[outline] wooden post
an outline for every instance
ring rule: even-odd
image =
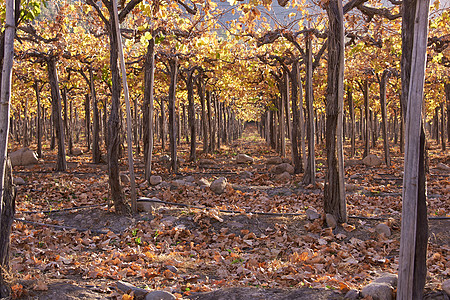
[[[426,61],[428,26],[429,0],[409,0],[403,2],[403,8],[402,49],[402,86],[407,90],[406,103],[401,102],[406,111],[405,118],[406,127],[405,134],[405,155],[404,164],[402,217],[397,300],[422,299],[426,275],[426,246],[427,242],[426,223],[426,196],[424,192],[425,185],[424,168],[424,133],[422,127],[422,108]]]
[[[120,31],[119,28],[119,24],[117,6],[117,0],[113,0],[114,17],[116,26],[116,31],[118,43],[119,56],[121,68],[122,77],[126,107],[127,121],[126,119],[127,127],[127,143],[129,171],[130,175],[131,191],[131,208],[133,213],[137,213],[136,191],[136,187],[133,158],[132,147],[131,119],[131,108],[130,104],[128,86],[127,84],[126,71],[123,50]]]

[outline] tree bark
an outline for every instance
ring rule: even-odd
[[[17,8],[16,3],[12,0],[5,0],[5,28],[1,38],[2,38],[0,50],[2,52],[0,56],[0,66],[2,69],[0,81],[1,81],[0,88],[0,221],[1,227],[0,238],[0,249],[3,253],[0,257],[1,266],[0,271],[0,298],[9,296],[9,286],[5,281],[3,275],[3,268],[7,269],[8,263],[8,253],[12,219],[14,215],[14,196],[10,197],[10,193],[12,184],[11,168],[7,160],[7,152],[10,123],[11,83],[14,53],[14,40],[16,32],[15,12]],[[8,205],[10,201],[13,205]]]
[[[428,234],[428,227],[426,199],[425,152],[425,135],[422,120],[422,111],[424,80],[425,76],[428,22],[429,0],[422,1],[414,0],[403,0],[401,76],[402,82],[402,107],[406,124],[405,139],[405,160],[404,164],[402,218],[397,299],[401,300],[414,299],[422,299],[426,276],[426,257]]]
[[[86,143],[87,151],[90,151],[91,147],[90,132],[91,127],[90,122],[90,99],[89,94],[86,94],[85,97],[85,127]]]
[[[189,160],[191,161],[195,161],[196,159],[196,134],[195,117],[194,94],[194,79],[193,74],[194,70],[189,70],[187,76],[187,82],[188,104],[188,119],[190,131],[190,151]]]
[[[205,88],[204,75],[205,74],[201,73],[200,74],[197,81],[197,91],[200,99],[201,109],[201,116],[203,147],[203,152],[208,154],[209,150],[208,137],[208,128],[205,105]]]
[[[176,109],[175,105],[176,101],[177,71],[178,73],[178,61],[176,57],[169,60],[171,81],[170,83],[169,92],[168,106],[169,112],[169,123],[170,131],[169,129],[170,142],[171,164],[171,168],[174,174],[178,172],[177,149],[177,142]]]
[[[368,156],[370,153],[370,118],[369,97],[369,84],[367,78],[364,82],[363,91],[364,98],[365,114],[365,125],[364,129],[365,135],[364,141],[365,145],[363,156],[364,157]]]
[[[109,30],[110,48],[110,66],[112,83],[111,92],[111,104],[108,125],[108,167],[110,191],[110,195],[113,201],[116,213],[121,214],[125,214],[129,212],[129,208],[125,201],[120,182],[119,171],[120,173],[119,162],[120,125],[120,117],[119,113],[121,88],[120,78],[118,64],[118,41],[116,33],[116,22],[114,17],[114,10],[110,1],[107,7],[110,16],[108,32]]]
[[[445,91],[447,106],[447,140],[450,144],[450,83],[446,81],[445,86]]]
[[[305,96],[307,108],[308,124],[308,135],[307,133],[308,141],[308,157],[305,175],[303,182],[306,184],[310,184],[315,185],[316,177],[315,149],[315,135],[314,118],[313,95],[313,88],[312,84],[313,76],[313,72],[312,63],[313,65],[312,53],[311,38],[308,34],[306,37],[306,60],[305,64],[306,66],[305,89]]]
[[[298,61],[294,61],[292,65],[292,70],[290,74],[291,80],[291,93],[292,109],[293,121],[291,129],[291,142],[292,160],[294,167],[294,172],[297,174],[303,171],[303,168],[301,160],[301,156],[298,150],[298,133],[299,123],[298,100],[298,94],[299,84],[298,77],[299,79],[298,68]]]
[[[63,121],[61,115],[61,95],[59,87],[59,83],[56,66],[56,58],[52,57],[47,61],[47,66],[48,76],[51,88],[52,105],[53,125],[55,129],[56,136],[58,143],[58,151],[57,158],[56,171],[66,171],[67,167],[66,158],[65,143],[65,139]]]
[[[150,179],[152,167],[151,162],[152,162],[154,142],[154,130],[153,126],[154,112],[154,72],[155,64],[154,41],[153,37],[149,42],[145,59],[144,66],[145,73],[144,74],[144,96],[143,103],[144,101],[143,110],[144,136],[144,147],[145,169],[145,177],[148,182]]]
[[[207,111],[208,125],[209,145],[209,152],[211,152],[215,150],[215,139],[212,124],[213,126],[212,113],[212,109],[211,102],[212,92],[210,92],[209,89],[206,93],[206,101]]]
[[[347,221],[347,217],[344,178],[344,167],[342,137],[343,99],[344,67],[344,24],[342,2],[339,0],[330,0],[326,8],[329,20],[328,51],[327,95],[326,112],[327,116],[326,125],[326,138],[327,160],[328,167],[325,180],[324,195],[324,211],[334,216],[338,222],[343,223]]]
[[[382,75],[380,83],[380,99],[381,103],[382,125],[382,129],[385,161],[387,168],[391,166],[390,152],[389,147],[389,141],[387,129],[387,123],[386,100],[386,86],[388,77],[390,72],[387,70],[385,70]]]
[[[350,157],[354,157],[355,156],[356,148],[356,138],[355,117],[355,113],[354,109],[353,98],[352,87],[348,86],[347,89],[347,99],[349,108],[350,120],[351,124],[350,125],[351,147]]]
[[[0,298],[6,297],[10,294],[10,290],[8,285],[5,281],[3,275],[4,270],[9,271],[10,242],[10,238],[15,211],[15,204],[16,190],[13,184],[12,168],[9,159],[7,160],[4,177],[4,183],[3,185],[4,189],[1,206],[2,206],[1,212],[0,245]]]
[[[39,84],[38,80],[35,80],[33,86],[35,90],[37,103],[37,154],[39,158],[42,158],[42,117],[41,108],[40,91]]]
[[[97,101],[93,72],[92,68],[89,68],[90,84],[90,92],[92,100],[93,112],[93,127],[92,156],[92,160],[94,164],[99,164],[101,161],[101,155],[99,143],[100,143],[100,139],[99,135],[100,129],[100,125],[98,107],[98,99]]]

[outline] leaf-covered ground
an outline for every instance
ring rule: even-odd
[[[143,166],[138,156],[136,167],[139,196],[156,197],[166,202],[184,204],[188,206],[161,205],[152,212],[143,212],[133,216],[117,216],[108,206],[108,189],[106,165],[92,165],[89,154],[69,158],[69,170],[65,173],[53,173],[55,154],[47,149],[43,161],[34,167],[14,167],[14,176],[23,178],[28,184],[18,187],[16,217],[34,222],[65,226],[65,230],[15,221],[11,240],[11,278],[15,297],[47,299],[98,299],[124,297],[114,286],[119,279],[144,288],[167,290],[180,298],[211,299],[226,299],[237,293],[241,299],[341,299],[344,291],[360,288],[382,273],[397,273],[401,209],[402,159],[397,147],[393,148],[393,166],[370,168],[360,164],[346,167],[347,194],[349,222],[333,230],[324,226],[323,217],[311,222],[305,215],[306,209],[313,208],[322,215],[322,189],[326,163],[323,148],[317,150],[319,185],[306,187],[301,184],[302,174],[296,175],[287,183],[276,182],[265,164],[268,157],[276,156],[255,133],[255,128],[250,127],[241,139],[208,157],[218,164],[207,169],[190,162],[182,163],[180,175],[171,175],[158,161],[162,149],[157,149],[154,172],[164,178],[163,187],[149,187],[143,180]],[[449,164],[450,156],[431,144],[428,180],[428,211],[430,218],[427,290],[439,291],[441,282],[450,277],[450,219],[450,189],[449,174],[436,168],[439,163]],[[202,177],[211,181],[220,176],[226,177],[230,184],[225,193],[219,196],[195,183]],[[238,165],[232,160],[238,153],[246,153],[256,159],[252,165]],[[374,227],[380,223],[388,224],[393,234],[389,237],[378,234]],[[185,184],[176,181],[193,175],[194,183]],[[182,158],[187,158],[187,145],[183,144],[180,151]],[[78,210],[57,210],[81,206],[89,206]],[[381,157],[381,148],[371,150]],[[125,174],[127,168],[124,159],[122,167]],[[212,291],[217,294],[197,294]],[[247,287],[238,290],[229,287]]]

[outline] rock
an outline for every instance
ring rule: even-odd
[[[150,291],[148,290],[136,287],[126,282],[120,281],[119,280],[116,284],[117,288],[125,293],[129,293],[132,291],[137,298],[140,299],[144,298],[148,293]]]
[[[393,294],[397,284],[398,279],[397,275],[393,274],[384,274],[372,282],[368,285],[363,288],[361,292],[362,296],[365,297],[371,296],[375,300],[390,300],[395,298]]]
[[[393,288],[397,287],[398,277],[396,274],[384,273],[382,274],[381,274],[379,278],[376,279],[372,282],[376,283],[380,283],[387,284]]]
[[[241,164],[250,164],[254,162],[254,158],[251,157],[245,154],[238,154],[236,158],[236,163]]]
[[[170,265],[169,264],[166,268],[173,273],[178,273],[178,269],[174,266]]]
[[[77,156],[82,155],[83,153],[82,149],[78,148],[73,148],[72,151],[72,155]]]
[[[130,179],[128,175],[126,174],[120,174],[120,180],[122,184],[126,184],[130,183]]]
[[[248,171],[244,171],[240,173],[239,176],[239,177],[243,179],[250,178],[253,176],[253,173],[252,173]]]
[[[346,184],[345,187],[346,191],[349,192],[355,192],[355,191],[359,190],[359,186],[358,186],[354,184]]]
[[[444,171],[450,172],[450,167],[442,163],[440,163],[435,167],[438,169]]]
[[[449,297],[450,295],[450,279],[445,280],[442,284],[442,289]]]
[[[178,180],[173,180],[172,183],[173,186],[177,187],[181,187],[186,185],[186,182],[182,179],[176,179]]]
[[[38,159],[36,153],[28,148],[23,148],[9,154],[9,157],[11,161],[12,166],[22,166],[33,165],[38,163]]]
[[[161,200],[157,198],[140,198],[137,202],[137,207],[138,211],[147,212],[152,212],[157,209],[164,205],[165,204],[161,203]]]
[[[162,181],[162,177],[158,175],[151,175],[149,181],[150,185],[155,186],[161,183]]]
[[[359,174],[354,174],[350,176],[350,179],[357,179],[361,178],[361,175]]]
[[[169,155],[163,155],[159,158],[159,162],[165,164],[169,163],[171,160],[171,159]]]
[[[373,154],[371,154],[367,156],[361,162],[367,166],[372,167],[377,166],[382,164],[383,162],[379,157]]]
[[[282,172],[284,173],[278,174],[275,178],[275,180],[279,182],[285,182],[290,181],[292,176],[287,172]]]
[[[284,158],[282,158],[282,163],[287,163],[291,164],[291,159],[286,157]]]
[[[16,185],[26,185],[26,183],[23,178],[19,177],[14,177],[13,180],[13,184]]]
[[[210,188],[213,192],[217,194],[221,194],[225,191],[227,184],[227,179],[224,177],[220,177],[212,182],[210,186]]]
[[[204,178],[202,178],[198,180],[198,185],[201,186],[205,186],[209,187],[210,186],[210,182],[206,179]]]
[[[280,174],[286,172],[287,172],[290,174],[294,174],[294,170],[293,166],[287,163],[284,163],[277,165],[273,167],[270,169],[270,173],[275,174]]]
[[[387,284],[383,283],[370,283],[370,284],[364,287],[361,292],[362,296],[363,297],[367,297],[371,296],[373,300],[390,300],[394,299],[393,296],[393,288]]]
[[[390,237],[391,235],[391,231],[389,226],[383,223],[379,223],[375,228],[375,231],[379,234],[384,234],[385,237]]]
[[[326,223],[327,227],[329,227],[333,228],[333,229],[337,227],[337,222],[335,218],[332,214],[326,214]]]
[[[355,300],[359,299],[359,291],[355,290],[351,290],[347,292],[344,297],[344,300]]]
[[[146,189],[147,187],[147,183],[145,182],[141,182],[143,183],[139,184],[139,188],[142,189]]]
[[[198,165],[203,166],[215,165],[217,164],[216,161],[215,161],[211,159],[201,159],[198,161]]]
[[[196,179],[192,176],[188,176],[184,178],[184,181],[189,183],[193,183],[195,180]]]
[[[361,161],[360,160],[350,159],[349,160],[345,160],[344,162],[344,166],[351,166],[360,165],[361,163]]]
[[[312,221],[320,218],[320,214],[315,210],[311,208],[308,208],[305,212],[306,215],[308,219]]]
[[[176,298],[174,295],[168,292],[164,291],[151,291],[146,295],[145,300],[175,300]]]
[[[269,165],[277,165],[282,163],[282,161],[281,157],[272,157],[268,159],[267,158],[266,164]]]

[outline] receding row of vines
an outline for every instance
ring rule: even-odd
[[[57,150],[56,171],[67,171],[66,155],[78,151],[75,146],[83,142],[94,163],[108,162],[110,197],[117,213],[127,213],[136,208],[124,195],[119,178],[119,159],[125,159],[128,148],[128,162],[133,170],[133,158],[142,157],[145,164],[145,178],[149,180],[152,170],[152,156],[158,143],[162,152],[169,155],[171,172],[178,173],[177,145],[182,142],[190,145],[188,159],[196,162],[199,152],[211,153],[240,135],[245,121],[256,121],[262,137],[282,156],[290,153],[296,173],[304,173],[303,183],[316,185],[316,145],[325,145],[328,167],[324,190],[324,211],[334,215],[339,222],[346,222],[343,157],[367,157],[378,143],[384,143],[384,161],[389,167],[391,144],[399,145],[401,152],[406,151],[408,98],[410,80],[415,74],[408,68],[415,60],[416,32],[421,29],[414,25],[418,1],[334,0],[309,1],[231,0],[227,2],[210,0],[128,1],[60,0],[56,1],[16,0],[7,2],[15,8],[14,24],[8,24],[8,5],[0,3],[2,31],[2,66],[8,29],[13,28],[15,32],[11,95],[9,142],[26,146],[36,142],[38,155],[42,157],[43,143]],[[435,139],[444,152],[450,137],[450,12],[447,4],[436,0],[426,9],[428,37],[426,43],[426,70],[423,90],[422,123],[427,138]],[[365,146],[362,150],[356,146],[359,141]],[[420,281],[416,288],[424,288]]]

